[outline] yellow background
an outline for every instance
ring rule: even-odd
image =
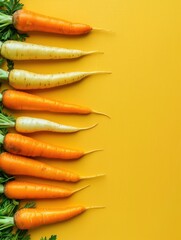
[[[99,50],[105,53],[85,57],[74,61],[49,61],[16,63],[15,67],[41,73],[54,73],[63,71],[92,70],[103,70],[112,71],[112,75],[104,75],[94,76],[72,86],[43,91],[33,91],[39,95],[88,106],[106,113],[111,116],[111,119],[98,115],[80,116],[71,116],[43,113],[12,113],[16,116],[24,115],[42,117],[68,124],[83,126],[99,123],[97,127],[91,130],[72,135],[50,134],[44,133],[31,135],[35,138],[57,144],[80,148],[87,150],[101,148],[105,150],[85,157],[80,160],[68,163],[47,160],[45,161],[55,166],[63,166],[76,171],[83,175],[90,175],[100,173],[105,173],[106,177],[83,181],[74,185],[70,185],[73,189],[90,183],[90,187],[65,200],[38,201],[36,206],[57,207],[66,205],[81,204],[88,206],[97,205],[105,206],[105,209],[91,210],[68,222],[40,228],[31,231],[32,240],[39,240],[41,236],[58,235],[58,240],[104,240],[116,239],[133,240],[181,240],[180,221],[181,179],[180,175],[181,147],[181,82],[180,75],[181,41],[181,3],[177,0],[170,1],[166,0],[105,0],[77,1],[61,0],[42,1],[38,0],[22,0],[26,8],[41,13],[73,21],[84,22],[110,31],[94,31],[85,37],[70,38],[46,34],[31,34],[27,41],[37,43],[62,47],[89,50]]]

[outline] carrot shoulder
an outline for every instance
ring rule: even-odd
[[[29,11],[29,10],[22,9],[17,11],[13,14],[13,24],[16,29],[23,32],[28,32],[33,31],[44,32],[61,34],[66,35],[81,35],[89,33],[92,29],[89,25],[80,23],[74,23],[67,21],[47,16]]]

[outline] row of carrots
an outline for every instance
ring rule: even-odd
[[[85,51],[74,49],[68,49],[27,43],[21,41],[26,39],[27,33],[32,31],[39,32],[46,32],[67,35],[83,35],[90,32],[94,29],[86,24],[74,23],[37,14],[27,10],[23,9],[23,4],[18,0],[5,0],[1,2],[0,19],[0,50],[2,58],[7,59],[9,70],[0,69],[0,80],[2,83],[7,82],[13,89],[6,90],[0,94],[0,99],[4,108],[15,110],[47,111],[52,112],[72,114],[99,114],[109,116],[88,107],[80,106],[75,104],[62,102],[40,97],[29,93],[23,92],[20,90],[48,89],[77,82],[96,74],[106,74],[111,72],[103,71],[81,72],[75,72],[51,74],[39,74],[22,70],[12,69],[13,65],[13,61],[22,60],[72,59],[82,57],[91,54],[100,53],[97,51]],[[96,125],[83,127],[69,126],[43,119],[22,116],[15,119],[14,117],[2,112],[0,114],[0,144],[3,146],[4,152],[0,154],[0,168],[2,172],[0,179],[0,194],[4,194],[7,199],[17,200],[28,199],[44,199],[63,198],[68,197],[82,190],[88,186],[81,187],[75,190],[44,184],[21,181],[16,180],[14,176],[29,176],[44,179],[71,182],[77,182],[84,179],[101,176],[102,175],[81,176],[77,173],[66,169],[56,168],[44,163],[30,157],[38,157],[49,158],[66,161],[80,158],[87,154],[100,150],[100,149],[85,151],[81,149],[73,149],[63,146],[57,146],[39,141],[27,136],[20,134],[25,133],[45,131],[69,133],[85,130],[95,127]],[[15,226],[20,230],[26,230],[43,225],[50,224],[70,219],[92,208],[101,208],[98,206],[89,207],[81,206],[74,206],[57,209],[23,208],[19,209],[13,208],[16,210],[8,216],[0,217],[0,230],[3,231],[7,228]],[[10,128],[15,128],[16,132],[14,133],[6,131]],[[56,236],[52,235],[50,240],[55,240]],[[15,239],[28,239],[21,235],[21,238]]]

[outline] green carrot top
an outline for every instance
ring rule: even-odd
[[[28,35],[23,33],[23,34],[18,32],[14,27],[13,24],[12,16],[14,12],[23,8],[23,4],[19,2],[21,1],[19,0],[0,0],[0,37],[1,41],[4,41],[12,39],[13,40],[24,41]]]

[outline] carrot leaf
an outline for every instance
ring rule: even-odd
[[[18,10],[22,9],[24,5],[25,4],[20,3],[20,0],[0,0],[0,7],[2,7],[1,11],[6,14],[11,15]]]
[[[11,228],[7,228],[9,229],[6,229],[0,232],[0,239],[3,240],[30,240],[30,235],[26,234],[29,233],[25,230],[17,230],[16,232],[12,232],[13,229]]]
[[[9,199],[3,194],[2,196],[1,194],[0,207],[0,214],[1,216],[5,216],[12,217],[17,210],[17,209],[19,205],[19,201],[14,200],[10,199]]]

